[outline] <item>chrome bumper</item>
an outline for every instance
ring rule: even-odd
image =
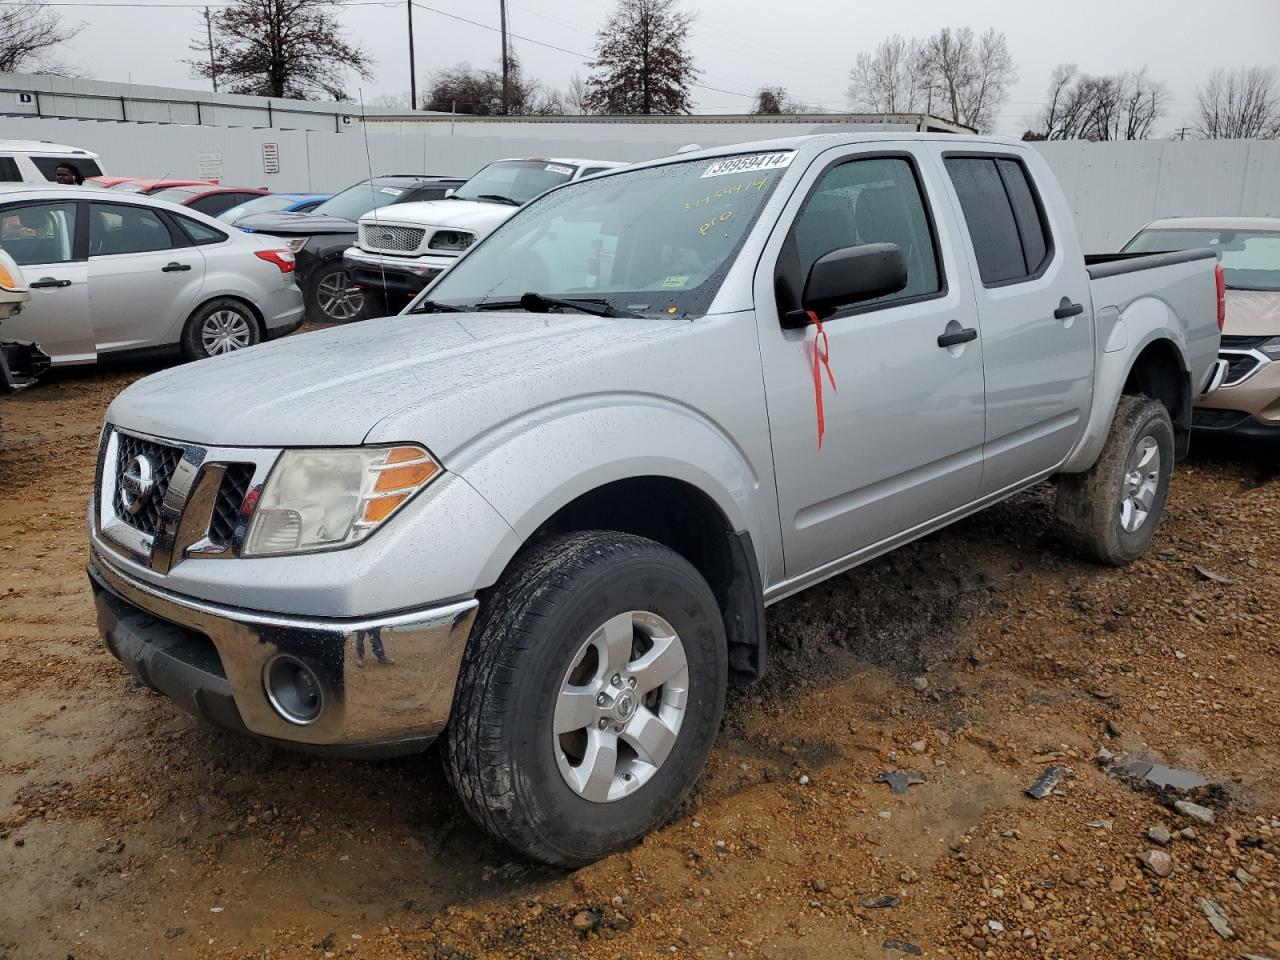
[[[268,739],[350,754],[406,752],[426,746],[447,723],[460,662],[479,603],[474,599],[376,618],[345,620],[280,616],[207,603],[144,584],[118,571],[95,549],[88,570],[97,603],[99,626],[110,649],[135,676],[172,699],[184,709],[214,723]],[[308,667],[318,682],[321,704],[317,716],[306,724],[289,720],[273,704],[267,681],[270,665],[284,655]]]

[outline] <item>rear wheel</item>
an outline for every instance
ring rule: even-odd
[[[218,298],[204,305],[195,311],[185,325],[181,339],[182,352],[188,359],[197,360],[233,352],[261,342],[261,328],[252,310],[245,303],[229,298]]]
[[[358,288],[353,286],[345,266],[339,261],[327,265],[321,268],[311,282],[307,300],[307,313],[310,320],[337,323],[344,323],[364,318],[365,294]]]
[[[1174,463],[1174,434],[1168,410],[1158,401],[1142,396],[1123,396],[1118,406],[1111,430],[1095,465],[1086,473],[1061,475],[1058,486],[1057,515],[1080,551],[1089,558],[1108,565],[1123,566],[1133,562],[1148,548],[1162,517]]]
[[[634,844],[668,818],[699,776],[719,725],[727,680],[727,647],[719,607],[707,583],[683,557],[652,541],[618,533],[598,531],[563,536],[534,548],[511,569],[484,604],[463,660],[445,747],[446,769],[466,808],[486,830],[528,857],[561,866],[579,866]]]

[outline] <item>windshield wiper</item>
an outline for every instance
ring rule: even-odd
[[[453,305],[427,299],[420,302],[413,311],[413,313],[452,312],[469,312],[470,307]]]
[[[527,292],[520,299],[519,303],[522,308],[531,312],[546,312],[554,306],[603,317],[640,319],[642,315],[613,306],[608,300],[597,298],[562,298],[550,297],[534,292]]]
[[[475,199],[485,200],[516,206],[522,206],[521,202],[510,197],[496,194],[480,194]]]

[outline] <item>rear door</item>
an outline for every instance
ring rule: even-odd
[[[175,226],[156,209],[142,205],[92,201],[88,218],[90,313],[99,353],[162,345],[166,332],[191,313],[204,280],[205,265],[203,256]]]
[[[955,239],[958,228],[945,193],[939,193],[938,175],[913,144],[874,155],[848,148],[827,153],[807,171],[766,249],[754,283],[787,577],[796,578],[876,547],[971,502],[977,494],[981,469],[984,415],[981,338],[976,327],[970,279]],[[814,327],[786,327],[783,320],[799,308],[799,296],[813,261],[838,248],[881,242],[897,243],[908,263],[907,288],[876,300],[839,309],[824,324],[836,389],[814,377]],[[821,389],[825,435],[818,448],[816,390]],[[940,347],[940,335],[965,330],[967,342]]]
[[[49,200],[6,204],[0,207],[0,245],[19,265],[31,290],[31,299],[17,316],[5,321],[0,333],[4,339],[35,341],[58,364],[93,362],[96,357],[88,304],[88,290],[83,233],[85,227],[78,202]]]
[[[1066,458],[1086,422],[1091,401],[1094,354],[1092,305],[1084,263],[1069,211],[1048,170],[1034,153],[1019,155],[1000,148],[948,151],[938,146],[970,249],[974,284],[982,326],[987,419],[981,493],[992,494],[1047,472]]]

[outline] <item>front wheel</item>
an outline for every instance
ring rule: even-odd
[[[1111,429],[1096,464],[1083,474],[1064,474],[1058,480],[1057,514],[1080,551],[1089,558],[1111,566],[1129,565],[1147,550],[1163,515],[1174,464],[1174,435],[1169,412],[1161,402],[1142,396],[1122,396]]]
[[[312,280],[307,300],[307,317],[314,321],[341,323],[362,319],[365,311],[365,294],[353,285],[344,264],[340,261],[323,266]]]
[[[727,643],[718,604],[707,583],[683,557],[653,541],[614,532],[598,531],[565,535],[533,548],[508,572],[483,605],[463,661],[444,750],[447,772],[468,811],[488,832],[530,858],[558,866],[580,866],[635,843],[666,820],[694,784],[704,764],[720,722],[727,681]]]
[[[260,325],[253,312],[245,303],[229,298],[219,298],[201,307],[188,319],[181,337],[181,345],[184,355],[191,360],[203,359],[236,351],[259,343],[262,338]]]

